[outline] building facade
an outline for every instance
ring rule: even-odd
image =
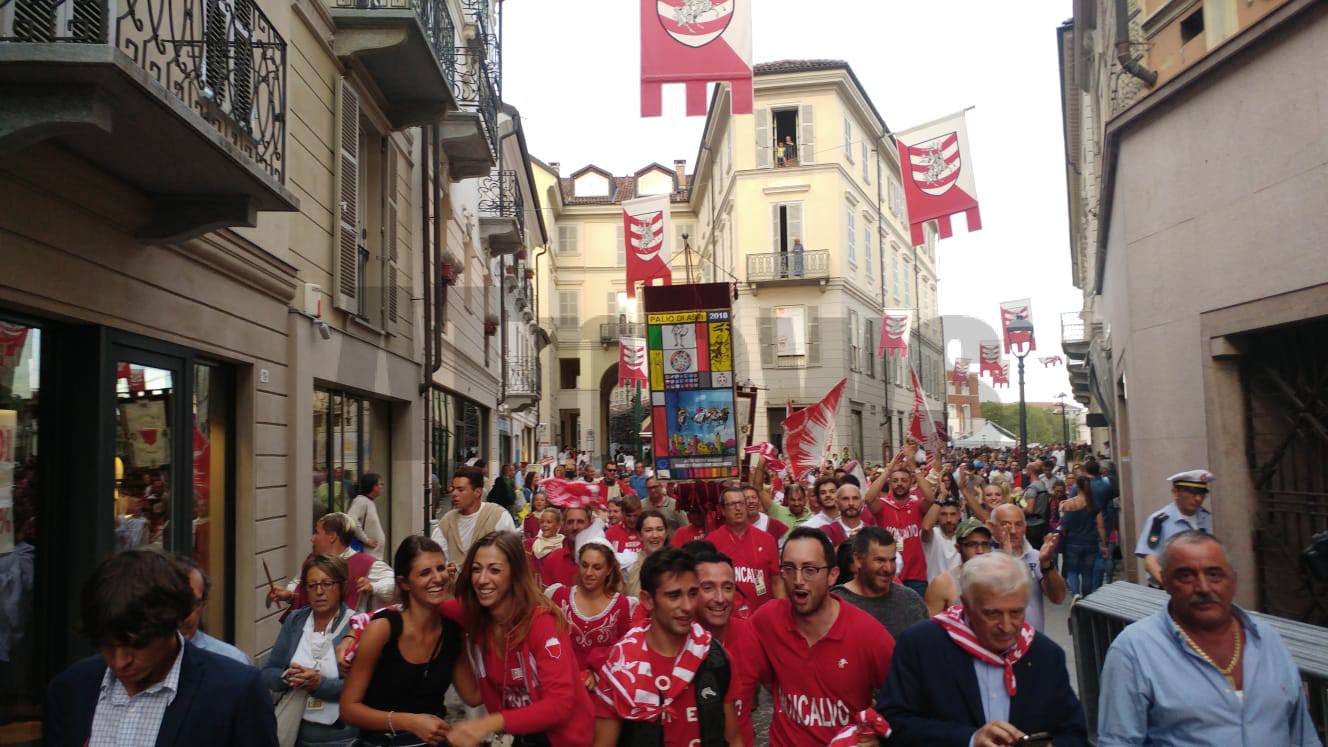
[[[1176,2],[1076,2],[1074,18],[1059,30],[1074,283],[1085,292],[1082,313],[1062,322],[1076,399],[1089,407],[1099,446],[1108,439],[1121,476],[1123,547],[1134,546],[1146,516],[1169,500],[1167,475],[1202,466],[1218,475],[1207,506],[1242,578],[1239,602],[1273,614],[1328,623],[1321,588],[1306,574],[1299,558],[1314,533],[1323,530],[1328,438],[1317,424],[1323,396],[1323,361],[1312,341],[1328,329],[1328,259],[1322,248],[1328,168],[1322,146],[1328,121],[1322,109],[1302,106],[1318,83],[1328,47],[1328,9],[1320,3],[1279,0]]]
[[[193,558],[214,580],[203,626],[251,654],[264,652],[276,637],[279,609],[264,604],[269,582],[283,584],[299,570],[316,517],[348,506],[365,474],[378,473],[388,488],[375,503],[391,547],[426,525],[437,476],[463,457],[481,457],[492,475],[501,456],[535,449],[538,384],[523,373],[540,337],[522,297],[529,257],[545,240],[516,111],[501,109],[500,13],[485,0],[360,3],[349,0],[165,3],[154,0],[111,12],[105,4],[0,2],[0,149],[0,190],[0,427],[0,573],[15,580],[0,639],[0,743],[40,744],[41,700],[50,676],[91,649],[75,632],[81,581],[98,561],[116,550],[149,547]],[[168,28],[197,38],[164,38]],[[502,278],[520,279],[502,295]]]

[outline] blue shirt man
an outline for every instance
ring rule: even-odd
[[[1162,551],[1163,582],[1171,599],[1166,608],[1127,627],[1110,645],[1103,669],[1099,705],[1099,747],[1149,744],[1176,747],[1183,745],[1321,745],[1309,715],[1298,669],[1275,630],[1232,604],[1237,584],[1224,549],[1213,536],[1190,530],[1172,538]]]
[[[1171,537],[1188,530],[1212,534],[1213,530],[1211,513],[1202,506],[1208,494],[1208,485],[1215,477],[1205,470],[1199,469],[1173,475],[1169,480],[1172,484],[1172,503],[1149,515],[1142,525],[1135,552],[1136,556],[1143,559],[1153,587],[1160,588],[1161,572],[1157,554]]]

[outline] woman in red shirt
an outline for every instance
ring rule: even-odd
[[[456,589],[467,639],[467,655],[457,669],[456,688],[469,705],[485,705],[488,715],[458,723],[449,730],[446,740],[454,747],[476,747],[495,733],[513,734],[515,747],[590,747],[593,735],[593,711],[590,696],[579,681],[579,671],[567,624],[560,610],[540,591],[517,534],[499,531],[477,539],[466,556]]]
[[[549,508],[550,504],[544,492],[535,492],[531,500],[531,508],[522,525],[524,537],[528,539],[534,539],[540,535],[540,516],[545,509]]]
[[[565,615],[571,630],[571,639],[583,682],[589,692],[595,685],[594,671],[605,662],[611,649],[630,629],[636,600],[622,594],[623,578],[621,569],[610,547],[598,540],[585,543],[578,552],[580,568],[575,585],[553,584],[545,592]]]

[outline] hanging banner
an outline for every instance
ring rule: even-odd
[[[662,115],[662,88],[664,84],[681,83],[686,85],[686,112],[688,116],[704,116],[707,112],[707,83],[727,82],[731,85],[732,114],[751,114],[753,110],[752,13],[751,0],[640,0],[641,52],[641,117],[653,117]]]
[[[986,374],[994,375],[1000,371],[1001,355],[1001,342],[998,340],[980,341],[979,368],[979,376]]]
[[[908,342],[911,328],[913,309],[885,309],[883,313],[880,343],[878,349],[878,357],[897,354],[901,357],[907,358],[908,352]]]
[[[1008,388],[1010,384],[1010,364],[1008,360],[1001,359],[1000,366],[998,371],[993,373],[992,380],[993,386],[1000,386]]]
[[[656,195],[623,202],[623,211],[626,266],[626,289],[628,297],[634,298],[637,281],[650,285],[653,279],[662,279],[665,286],[672,283],[671,263],[672,257],[673,230],[670,212],[670,197],[666,195]]]
[[[795,481],[801,481],[806,474],[818,468],[831,452],[835,427],[835,418],[847,380],[843,378],[820,402],[786,417],[783,425],[785,433],[784,444],[789,466]]]
[[[952,378],[955,383],[961,385],[966,383],[971,363],[971,360],[967,358],[956,358],[952,374]]]
[[[645,338],[620,338],[620,359],[618,365],[618,379],[619,385],[633,384],[637,386],[648,385],[647,345]]]
[[[1026,299],[1004,302],[1000,305],[1005,354],[1011,353],[1012,346],[1027,346],[1026,353],[1036,350],[1035,338],[1033,332],[1017,332],[1012,334],[1009,330],[1009,324],[1020,316],[1031,323],[1032,319],[1031,310],[1031,299]]]
[[[667,480],[723,479],[738,477],[740,456],[736,420],[736,403],[733,360],[731,296],[727,282],[667,287],[646,286],[644,294],[651,400],[652,442],[657,476]]]
[[[981,223],[970,150],[967,137],[965,112],[957,113],[893,135],[896,142],[903,171],[903,186],[913,246],[925,244],[924,224],[933,220],[937,221],[940,238],[949,238],[953,233],[950,215],[965,212],[969,232],[981,230]]]

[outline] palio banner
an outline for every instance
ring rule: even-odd
[[[730,82],[733,114],[751,114],[753,110],[752,13],[751,0],[640,0],[641,48],[641,116],[646,117],[660,116],[662,112],[662,86],[667,83],[681,83],[686,85],[686,112],[688,116],[704,116],[707,112],[706,84],[714,82]]]
[[[648,382],[647,361],[647,347],[645,338],[620,338],[620,358],[618,366],[618,375],[619,385],[631,384],[638,386]]]
[[[908,345],[913,309],[885,309],[883,313],[880,342],[878,349],[878,357],[897,354],[905,359],[908,355]]]
[[[628,297],[635,298],[636,283],[643,282],[648,285],[655,279],[662,279],[666,286],[672,283],[671,269],[673,228],[670,213],[670,197],[664,194],[623,201],[624,234],[626,263],[626,285]]]
[[[738,443],[732,334],[732,299],[726,282],[663,287],[646,285],[644,293],[650,383],[652,448],[657,476],[666,480],[722,479],[738,477],[741,452]]]
[[[994,377],[999,372],[1002,358],[1001,349],[1001,341],[997,340],[980,341],[979,370],[979,375],[988,374]]]
[[[1031,310],[1031,299],[1026,299],[1004,302],[1000,304],[1002,330],[1004,343],[1004,351],[1008,354],[1014,346],[1027,346],[1024,354],[1036,350],[1034,332],[1010,332],[1009,325],[1017,318],[1023,318],[1031,323],[1032,319]]]
[[[970,149],[967,138],[965,112],[957,113],[894,135],[904,173],[903,184],[913,246],[925,244],[924,224],[935,219],[941,238],[949,238],[953,233],[950,215],[965,213],[969,232],[982,229]]]

